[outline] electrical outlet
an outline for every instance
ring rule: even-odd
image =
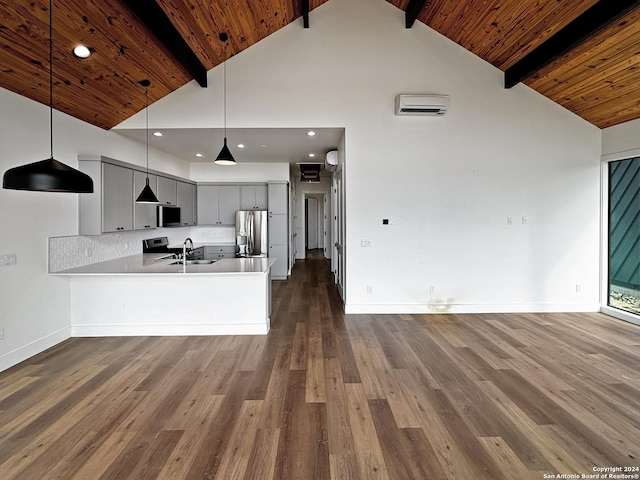
[[[506,220],[506,224],[508,225],[512,225],[513,221],[512,217],[507,217]]]
[[[527,225],[528,223],[528,217],[526,216],[522,216],[521,222],[522,220],[522,225]]]
[[[434,293],[436,292],[436,288],[435,285],[431,284],[430,286],[429,284],[429,293]]]
[[[367,294],[371,294],[373,290],[373,287],[370,285],[368,285],[366,286]]]
[[[576,293],[582,293],[582,285],[580,284],[576,284],[575,289]]]
[[[367,239],[362,239],[361,242],[361,247],[371,247],[371,240]]]
[[[85,251],[85,255],[87,258],[91,257],[93,253],[91,248],[86,248]]]
[[[0,255],[0,266],[7,266],[16,265],[17,263],[17,255],[15,254],[8,254],[4,255]]]

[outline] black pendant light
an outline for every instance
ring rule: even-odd
[[[63,163],[53,158],[53,40],[52,17],[52,0],[49,0],[49,81],[50,85],[49,94],[50,122],[50,158],[10,169],[5,172],[3,178],[3,188],[7,189],[37,191],[54,192],[93,193],[93,182],[90,176]]]
[[[228,37],[227,33],[221,33],[218,38],[223,42],[225,46],[224,51],[225,60],[223,66],[223,74],[224,78],[223,82],[224,86],[224,143],[222,148],[220,152],[214,161],[214,163],[221,165],[236,165],[236,162],[231,153],[227,145],[226,130],[226,65],[227,55],[226,53]]]
[[[148,114],[148,88],[150,85],[150,80],[143,80],[139,82],[145,89],[145,109],[146,127],[145,131],[146,135],[146,182],[145,186],[136,200],[136,203],[140,203],[157,204],[159,201],[150,186],[149,181],[149,137]]]

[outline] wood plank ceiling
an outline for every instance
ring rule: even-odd
[[[54,0],[54,107],[107,130],[144,108],[144,92],[138,81],[147,78],[153,82],[148,94],[152,103],[189,82],[192,78],[186,69],[127,5],[125,0]],[[523,81],[533,89],[601,128],[640,117],[640,9],[636,9]],[[426,0],[416,18],[503,71],[512,66],[595,4],[598,0],[553,1],[527,0]],[[308,4],[310,11],[329,0],[155,0],[207,71],[224,61],[224,47],[218,37],[221,32],[229,32],[228,56],[234,55],[300,17]],[[48,0],[13,0],[0,2],[0,86],[48,105]],[[76,43],[85,43],[96,52],[89,60],[79,60],[70,53]],[[386,0],[405,11],[411,0]]]

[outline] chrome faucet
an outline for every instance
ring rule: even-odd
[[[183,244],[183,259],[187,260],[186,259],[188,253],[192,253],[193,251],[194,246],[193,242],[191,238],[186,238]],[[187,244],[190,244],[189,248],[187,248]]]
[[[187,256],[187,252],[191,253],[192,251],[193,253],[193,242],[191,238],[186,238],[183,244],[183,253],[182,257],[183,269],[183,273],[186,273]],[[188,250],[187,249],[187,244],[188,242],[190,246]]]

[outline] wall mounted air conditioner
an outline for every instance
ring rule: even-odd
[[[325,167],[327,171],[332,172],[336,171],[338,167],[339,163],[339,158],[337,150],[332,150],[327,153],[325,159]]]
[[[429,95],[407,94],[401,94],[396,97],[395,104],[395,109],[396,115],[411,115],[434,116],[440,116],[446,114],[449,104],[449,95]]]

